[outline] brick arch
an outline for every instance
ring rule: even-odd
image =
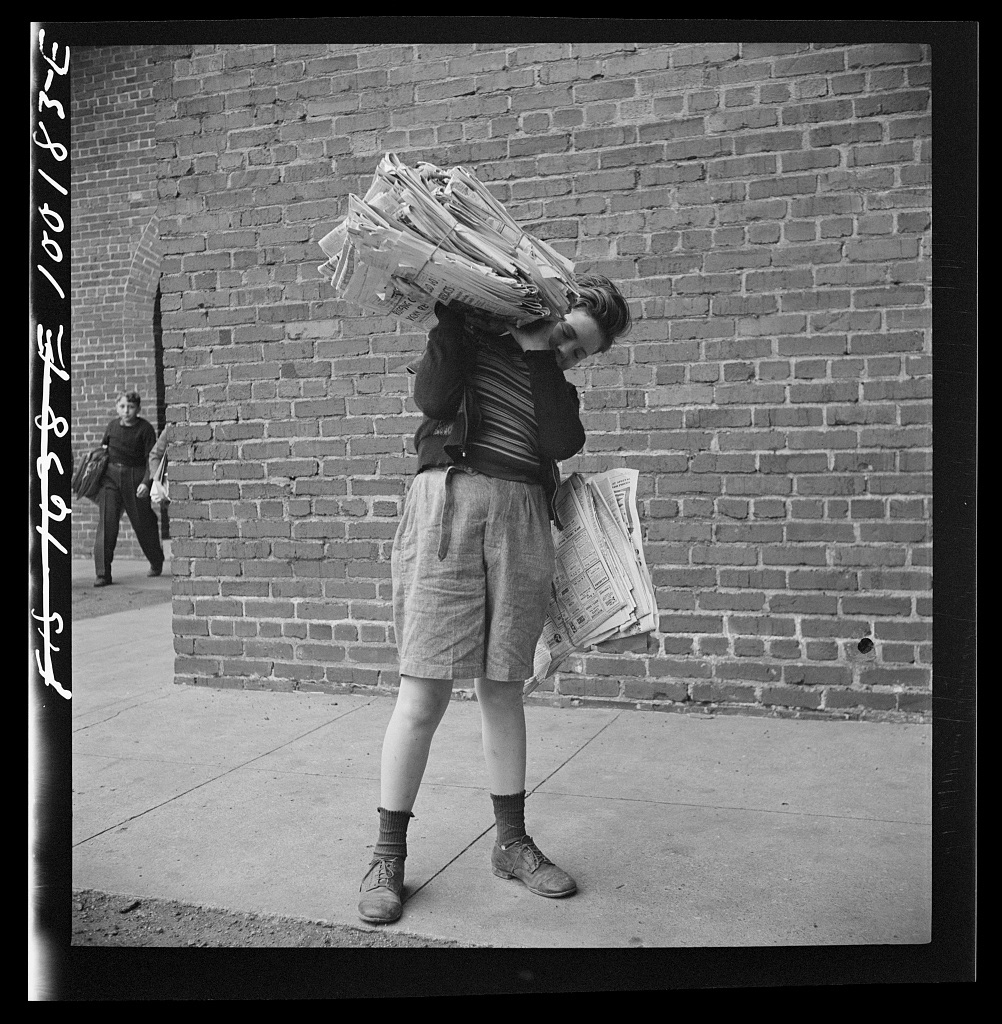
[[[106,331],[90,331],[77,356],[77,376],[82,377],[86,390],[77,397],[78,419],[90,421],[78,428],[78,443],[81,450],[97,442],[113,411],[114,397],[124,390],[137,390],[143,398],[141,414],[157,428],[157,374],[154,331],[154,306],[161,273],[162,253],[158,216],[154,210],[131,248],[126,272]],[[97,521],[96,508],[88,502],[74,502],[73,546],[83,556],[91,550]],[[141,558],[142,554],[127,517],[123,518],[115,557]],[[82,361],[88,355],[98,363],[92,368]],[[131,238],[136,239],[134,226],[130,232]]]
[[[156,47],[140,46],[78,48],[73,61],[71,198],[73,346],[71,352],[71,403],[74,459],[98,442],[114,412],[115,397],[122,388],[135,388],[144,396],[143,412],[156,408],[156,351],[153,329],[156,286],[163,260],[164,211],[158,203],[157,175],[160,164],[157,157],[158,104],[164,87],[164,70],[173,58]],[[73,501],[73,557],[88,557],[93,541],[97,508],[88,501]],[[128,522],[123,523],[118,552],[126,557],[135,543]]]
[[[155,297],[161,271],[162,251],[158,216],[155,210],[144,228],[133,253],[124,287],[121,316],[121,359],[116,366],[119,388],[137,388],[143,395],[145,408],[148,399],[156,394],[156,381],[153,356],[154,346],[153,326]]]

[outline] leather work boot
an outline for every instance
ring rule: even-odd
[[[571,877],[542,854],[531,838],[527,835],[521,839],[509,844],[506,848],[495,843],[491,856],[493,873],[498,877],[519,879],[535,894],[551,898],[559,898],[571,895],[577,891],[577,885]]]
[[[402,894],[404,882],[404,859],[399,857],[377,859],[372,862],[360,886],[360,890],[363,894],[358,905],[358,912],[361,919],[369,923],[391,923],[399,919],[402,913]]]

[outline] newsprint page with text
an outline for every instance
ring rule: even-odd
[[[654,631],[658,624],[654,590],[644,555],[636,499],[638,470],[624,468],[591,475],[573,474],[561,484],[556,497],[556,510],[565,529],[556,536],[556,564],[546,622],[536,650],[533,676],[524,684],[524,694],[529,694],[572,653],[611,640]]]

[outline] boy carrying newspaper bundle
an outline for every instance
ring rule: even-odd
[[[457,683],[473,679],[482,718],[483,747],[497,829],[490,865],[495,876],[522,881],[533,894],[556,899],[576,893],[575,880],[545,856],[525,829],[526,734],[523,689],[537,673],[536,652],[554,594],[555,549],[550,524],[562,529],[562,506],[579,522],[581,513],[567,504],[557,464],[582,450],[585,440],[576,388],[563,376],[568,369],[609,349],[631,326],[630,308],[616,286],[604,276],[574,278],[571,263],[518,226],[476,178],[459,167],[446,172],[425,163],[412,170],[387,153],[364,200],[350,196],[348,217],[320,242],[329,261],[323,266],[340,298],[417,325],[431,324],[426,351],[415,367],[414,400],[424,416],[414,438],[418,461],[392,547],[393,614],[400,669],[399,691],[382,746],[378,838],[360,887],[359,916],[370,924],[394,922],[402,915],[407,832],[433,738]],[[621,518],[607,542],[606,566],[634,561]],[[633,601],[630,613],[606,616],[608,630],[626,630],[643,601]],[[595,516],[619,517],[611,505]],[[600,499],[617,503],[614,486]]]

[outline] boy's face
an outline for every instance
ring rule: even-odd
[[[598,325],[591,315],[584,308],[574,308],[553,327],[549,340],[549,344],[555,355],[558,366],[565,371],[598,352],[602,345],[603,335]]]
[[[116,407],[117,412],[122,422],[128,424],[134,423],[138,416],[139,407],[133,402],[128,401],[124,395],[119,397]]]

